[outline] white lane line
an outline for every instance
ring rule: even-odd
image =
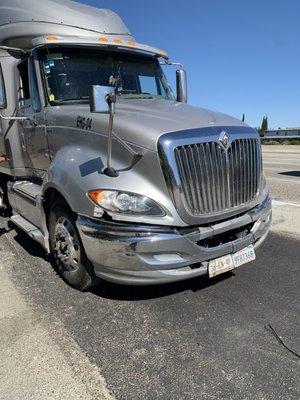
[[[295,167],[294,169],[292,165],[291,168],[286,168],[288,167],[281,168],[269,166],[264,166],[264,170],[273,170],[278,171],[278,173],[282,171],[295,171]],[[300,169],[299,170],[300,172]]]
[[[263,158],[273,160],[271,159],[284,160],[299,160],[300,158],[300,153],[297,157],[297,155],[289,156],[283,156],[275,155],[269,156],[271,155],[265,154],[263,152]]]
[[[298,159],[298,162],[282,162],[278,160],[273,162],[271,161],[267,161],[263,160],[263,163],[266,164],[272,164],[280,166],[281,165],[285,165],[300,166],[300,162]]]
[[[274,158],[274,157],[287,158],[296,158],[300,157],[300,153],[280,153],[280,155],[277,151],[277,153],[269,153],[263,152],[262,154],[267,157]]]
[[[291,152],[277,151],[271,152],[262,150],[264,151],[261,152],[265,155],[271,156],[269,157],[275,156],[279,154],[282,156],[287,156],[285,157],[292,156],[299,156],[300,154],[299,152]]]
[[[300,204],[298,203],[292,203],[279,200],[272,200],[272,204],[276,206],[282,206],[286,205],[287,206],[300,207]]]
[[[300,152],[298,155],[294,154],[290,155],[285,155],[273,154],[271,155],[266,153],[262,153],[263,155],[263,157],[270,159],[300,159]]]
[[[272,181],[285,182],[295,184],[300,184],[300,180],[286,179],[276,178],[270,177],[266,177],[267,181]]]
[[[287,158],[273,157],[267,157],[263,156],[263,159],[269,161],[286,162],[290,162],[288,161],[294,162],[298,162],[300,161],[300,157],[298,158],[299,157],[295,158],[297,157],[290,158],[292,157]]]

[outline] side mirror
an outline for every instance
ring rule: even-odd
[[[107,176],[112,177],[118,177],[119,173],[113,168],[111,164],[112,160],[112,151],[113,129],[113,125],[115,110],[116,96],[115,92],[115,88],[110,86],[100,86],[94,85],[91,87],[90,102],[90,109],[92,113],[109,113],[108,137],[107,160],[107,166],[104,172]]]
[[[114,95],[115,93],[115,88],[111,86],[105,86],[93,85],[92,87],[91,85],[90,96],[90,109],[92,113],[109,113],[110,111],[109,103],[107,100],[110,95]]]
[[[187,92],[187,76],[186,72],[183,68],[176,70],[176,76],[177,96],[177,101],[187,103],[187,97],[188,99]]]

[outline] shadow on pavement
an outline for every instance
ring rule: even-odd
[[[32,256],[40,258],[46,261],[49,261],[49,257],[43,248],[36,242],[32,239],[24,232],[19,228],[14,225],[10,222],[8,224],[11,229],[15,231],[15,235],[13,237],[14,240],[27,252]]]
[[[300,177],[300,171],[287,171],[285,172],[280,172],[277,174],[287,176]]]
[[[148,286],[132,286],[120,285],[101,280],[98,286],[93,289],[92,293],[96,295],[110,300],[125,301],[132,301],[147,300],[155,298],[165,297],[186,291],[191,291],[195,292],[215,285],[229,278],[234,276],[234,273],[230,272],[218,277],[211,279],[203,276],[184,281],[160,285]]]
[[[0,230],[0,238],[3,234],[7,233],[7,230],[6,229],[1,227]]]

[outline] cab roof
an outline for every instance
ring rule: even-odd
[[[162,50],[135,42],[128,29],[119,16],[111,10],[96,8],[72,1],[68,0],[0,0],[0,45],[8,46],[28,50],[41,45],[58,43],[87,44],[97,44],[103,46],[126,49],[142,52],[150,53],[158,57],[168,58],[167,53]]]
[[[61,24],[67,26],[79,28],[95,32],[126,35],[131,33],[117,14],[110,10],[96,8],[72,1],[68,0],[2,0],[0,3],[0,26],[4,25],[31,22],[38,22],[52,24]],[[24,35],[26,33],[24,28]]]

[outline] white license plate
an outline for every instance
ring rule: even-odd
[[[208,268],[209,277],[213,277],[218,275],[232,270],[242,265],[252,261],[256,259],[255,252],[253,245],[248,246],[248,247],[241,250],[233,254],[230,254],[210,261]]]

